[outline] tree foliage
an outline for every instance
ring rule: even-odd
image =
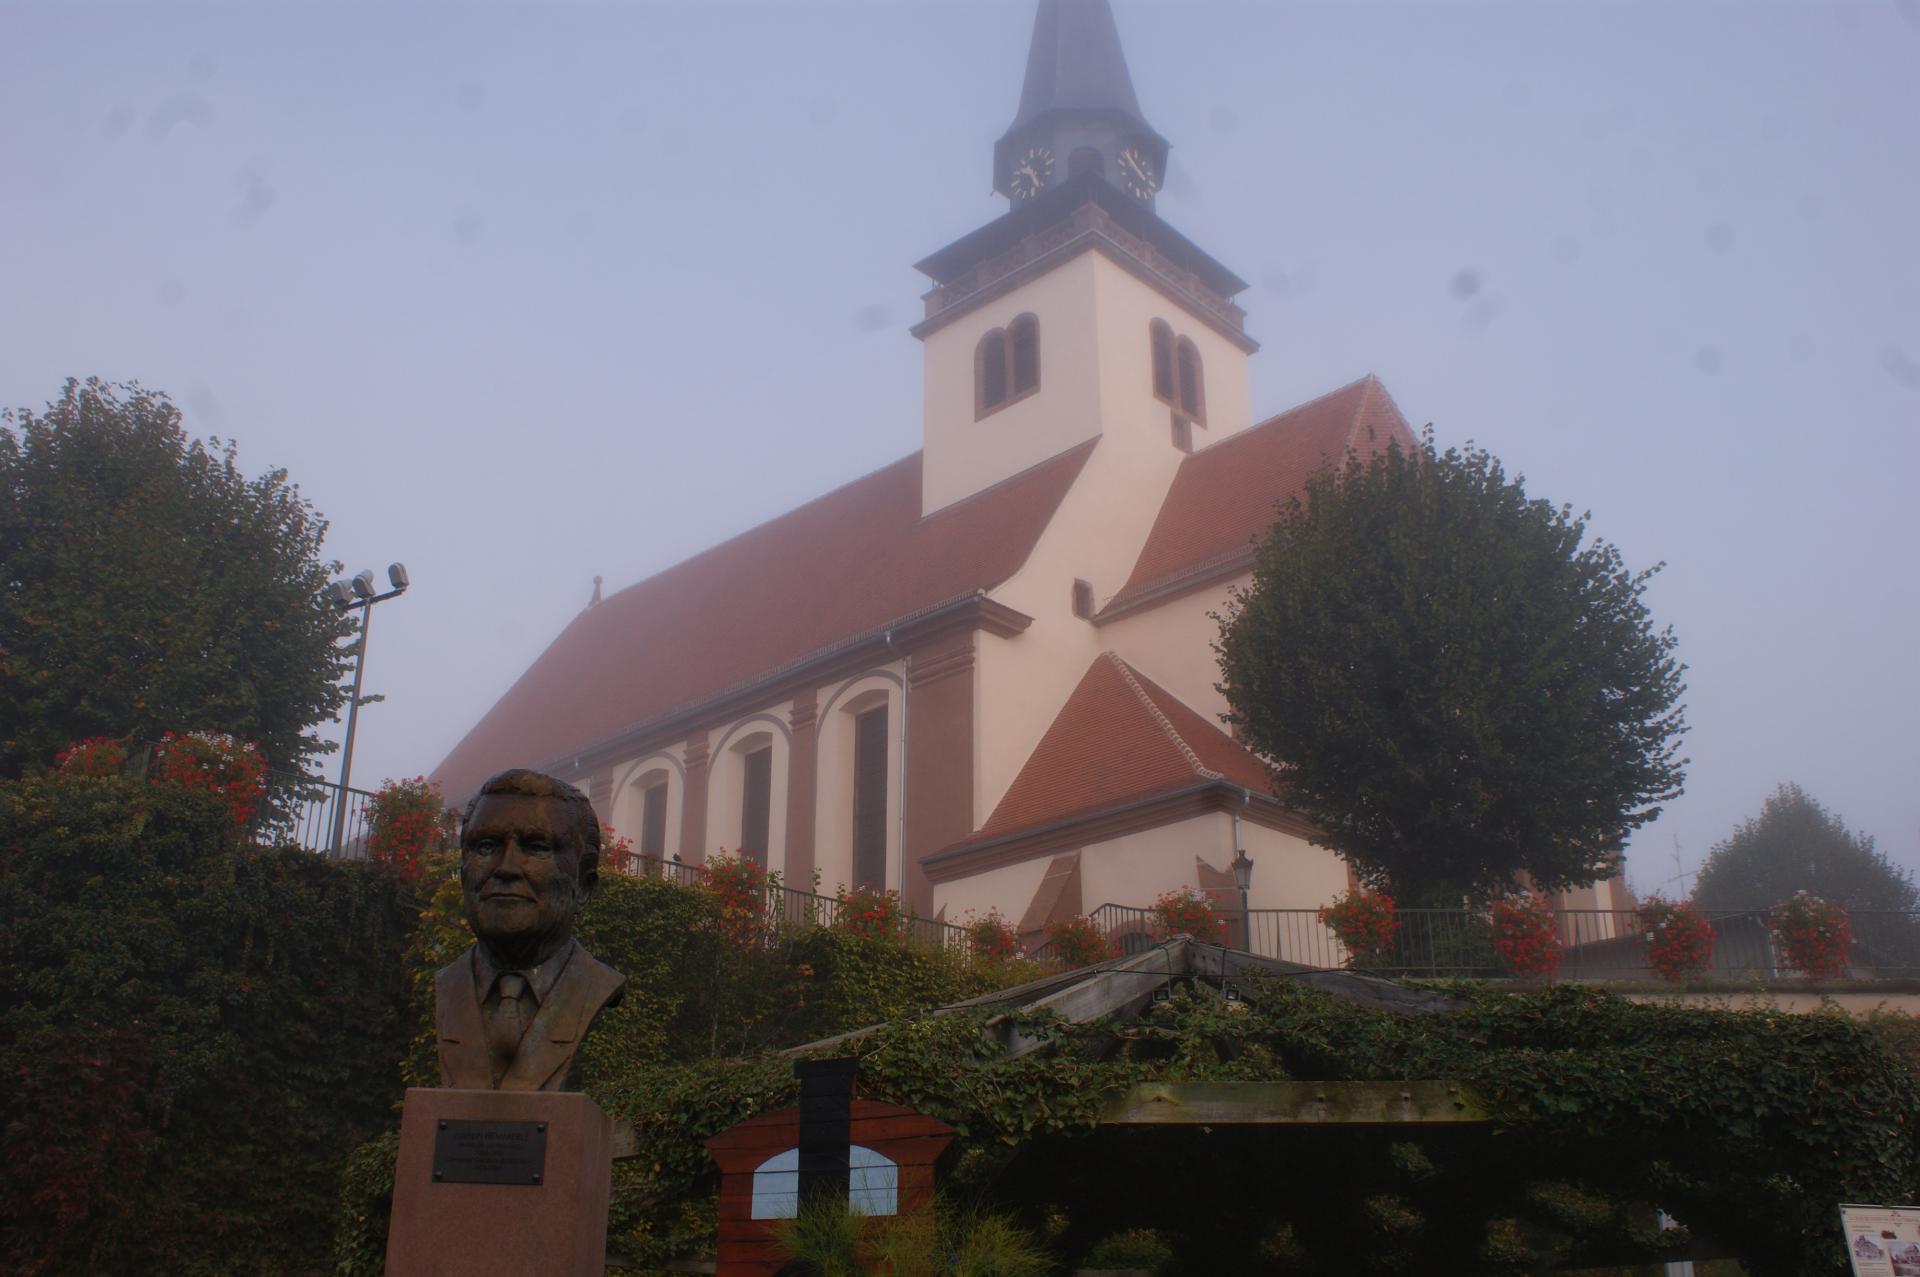
[[[140,386],[71,381],[43,413],[7,409],[0,432],[0,775],[46,766],[66,743],[94,736],[153,738],[166,728],[225,733],[260,744],[271,767],[298,772],[325,748],[309,729],[333,717],[341,704],[350,620],[321,604],[319,595],[335,565],[319,558],[326,523],[280,469],[249,479],[239,470],[232,442],[190,440],[171,401]]]
[[[1765,801],[1759,815],[1743,821],[1729,837],[1714,846],[1697,878],[1691,900],[1699,907],[1709,909],[1768,909],[1803,891],[1854,910],[1920,910],[1920,896],[1909,874],[1877,851],[1872,836],[1851,832],[1844,822],[1794,783],[1782,784]]]
[[[400,1094],[399,1060],[411,1028],[402,956],[416,910],[396,895],[393,876],[290,849],[237,848],[231,819],[218,796],[114,777],[0,781],[0,1104],[1,1271],[20,1274],[168,1272],[281,1274],[315,1272],[333,1231],[336,1185],[349,1152],[385,1125]]]
[[[1546,889],[1593,882],[1616,871],[1624,838],[1682,790],[1683,672],[1671,630],[1655,630],[1641,597],[1654,570],[1630,572],[1613,545],[1588,538],[1585,517],[1533,498],[1483,449],[1437,451],[1430,433],[1411,453],[1395,445],[1309,478],[1304,496],[1283,507],[1216,644],[1232,719],[1253,747],[1279,763],[1279,791],[1372,886],[1392,887],[1404,903],[1456,902],[1461,894],[1498,895],[1523,872]]]

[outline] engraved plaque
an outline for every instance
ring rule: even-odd
[[[547,1128],[546,1122],[520,1121],[489,1121],[446,1119],[438,1122],[433,1161],[434,1182],[540,1185],[544,1176]]]

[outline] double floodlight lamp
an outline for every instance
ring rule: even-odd
[[[324,593],[328,602],[338,610],[345,611],[355,606],[374,602],[403,593],[409,587],[410,579],[404,564],[396,562],[389,566],[387,573],[391,589],[385,594],[376,593],[374,574],[371,569],[363,570],[348,581],[331,582]]]

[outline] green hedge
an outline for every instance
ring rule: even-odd
[[[303,851],[242,849],[218,799],[112,778],[0,782],[0,1065],[8,1082],[0,1144],[0,1184],[9,1204],[0,1264],[8,1272],[310,1273],[322,1269],[335,1222],[335,1187],[350,1151],[389,1124],[399,1088],[398,1059],[411,1028],[402,960],[416,908],[404,904],[394,882],[362,866],[330,863]]]

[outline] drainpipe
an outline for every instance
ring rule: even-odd
[[[884,633],[884,643],[901,665],[900,682],[902,693],[901,697],[899,759],[898,842],[899,846],[896,869],[896,880],[903,902],[906,898],[907,816],[907,750],[910,704],[910,683],[905,655],[894,645],[891,628]]]

